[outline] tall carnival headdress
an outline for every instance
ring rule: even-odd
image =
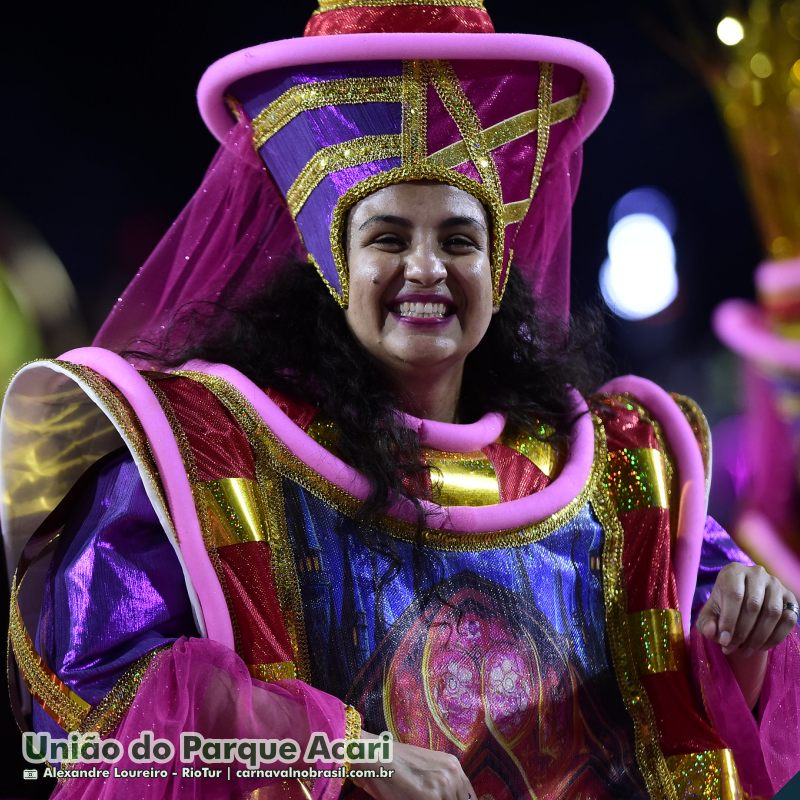
[[[581,144],[602,118],[610,101],[613,80],[606,62],[590,48],[569,40],[533,35],[496,33],[481,0],[320,0],[302,38],[267,43],[231,54],[214,63],[201,78],[197,96],[204,121],[224,147],[189,207],[152,258],[161,265],[150,270],[148,262],[121,299],[98,337],[98,343],[118,347],[127,336],[165,326],[168,311],[193,300],[210,299],[233,303],[266,279],[269,265],[290,254],[311,260],[341,306],[347,306],[349,285],[343,232],[350,207],[368,194],[394,183],[425,180],[452,184],[481,200],[490,218],[494,298],[501,301],[511,261],[525,272],[535,296],[555,318],[566,318],[569,304],[569,248],[571,209],[580,172]],[[128,324],[136,313],[151,318],[147,326]],[[270,177],[252,168],[255,151]]]

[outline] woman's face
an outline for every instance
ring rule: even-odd
[[[464,360],[483,338],[491,319],[493,311],[489,224],[482,203],[468,193],[450,185],[431,183],[403,183],[381,189],[357,203],[351,210],[348,225],[349,304],[345,313],[349,326],[362,345],[397,378],[463,367]]]

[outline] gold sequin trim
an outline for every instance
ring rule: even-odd
[[[544,62],[540,64],[540,78],[538,96],[538,131],[536,156],[531,185],[530,200],[534,200],[541,178],[545,156],[549,145],[550,129],[552,122],[552,98],[553,64]]]
[[[359,8],[377,8],[411,6],[432,7],[458,7],[484,9],[484,0],[319,0],[319,7],[313,14],[325,13],[323,12]]]
[[[216,548],[234,544],[263,541],[268,541],[269,537],[264,525],[264,517],[258,504],[258,489],[255,481],[241,478],[230,478],[211,481],[199,482],[198,488],[203,494],[208,515],[209,530]]]
[[[360,713],[354,707],[347,705],[345,711],[345,738],[346,742],[357,741],[361,739],[362,719]],[[351,766],[349,761],[345,760],[343,764],[345,775],[350,772]]]
[[[431,82],[446,109],[456,124],[467,149],[468,154],[478,173],[487,194],[494,199],[493,207],[503,208],[502,191],[498,169],[488,149],[483,145],[481,124],[476,111],[463,89],[452,65],[448,62],[432,61],[429,65]],[[499,284],[502,264],[502,259],[496,271],[493,271],[493,300],[495,305],[499,305],[503,292]],[[497,218],[496,227],[504,226],[504,215],[501,211]]]
[[[401,158],[401,139],[400,135],[392,135],[367,136],[328,146],[316,152],[309,162],[305,165],[287,193],[286,200],[292,215],[296,218],[313,191],[327,176],[343,169],[390,158]]]
[[[413,181],[430,181],[452,185],[476,197],[489,211],[491,230],[491,267],[493,276],[499,276],[502,268],[505,236],[504,213],[502,202],[482,185],[461,173],[423,163],[418,165],[403,166],[368,177],[352,187],[339,198],[332,214],[330,241],[333,257],[342,288],[341,296],[328,284],[333,297],[341,307],[347,308],[349,300],[349,275],[345,247],[346,237],[345,222],[350,209],[362,199],[387,186]]]
[[[686,652],[680,611],[673,609],[648,609],[643,611],[633,613],[628,616],[633,651],[640,674],[653,674],[684,669],[686,662]]]
[[[431,472],[432,500],[441,506],[482,506],[500,503],[500,488],[495,470],[487,458],[471,459],[462,457],[457,459],[430,457],[426,459]]]
[[[427,152],[427,97],[428,71],[425,61],[404,61],[403,66],[402,89],[402,164],[406,166],[419,164],[425,159]]]
[[[617,509],[618,514],[645,508],[669,508],[667,476],[662,453],[658,450],[651,448],[624,448],[609,452],[608,492]]]
[[[273,136],[301,113],[322,107],[349,104],[384,103],[400,102],[403,80],[399,77],[391,76],[357,77],[299,84],[291,87],[255,116],[252,122],[254,148],[259,149]]]
[[[668,768],[672,774],[678,799],[689,800],[746,800],[746,796],[742,790],[733,756],[729,749],[722,749],[672,756],[667,759]]]
[[[711,478],[711,463],[712,453],[711,434],[708,422],[703,412],[697,403],[689,397],[675,393],[671,393],[673,398],[687,419],[699,444],[703,458],[707,489]]]
[[[91,706],[57,677],[36,651],[32,641],[25,627],[19,606],[19,590],[24,574],[19,577],[20,585],[15,574],[11,589],[9,631],[9,644],[21,674],[31,694],[52,718],[67,731],[79,730],[84,720],[91,710]]]
[[[539,123],[539,109],[532,109],[493,125],[483,130],[480,135],[481,142],[484,148],[491,151],[536,131]],[[452,168],[470,159],[465,142],[460,141],[443,148],[428,156],[428,160],[439,165]],[[578,94],[556,102],[551,107],[550,124],[552,125],[574,117],[580,105],[581,99]]]
[[[345,516],[355,518],[361,506],[361,501],[328,481],[295,456],[263,423],[255,410],[237,390],[223,379],[191,371],[175,373],[195,380],[210,389],[231,413],[255,447],[258,456],[259,481],[263,485],[262,504],[268,513],[280,514],[283,520],[279,528],[285,532],[285,521],[280,479],[271,469],[295,482]],[[542,539],[559,529],[578,513],[602,483],[605,467],[605,449],[603,446],[603,459],[595,458],[587,481],[575,498],[562,509],[541,522],[520,528],[506,529],[466,535],[429,527],[423,529],[423,544],[434,549],[459,552],[474,552],[525,545]],[[417,540],[416,526],[391,517],[382,517],[378,524],[390,535],[402,541],[413,542]],[[595,444],[603,436],[602,429],[595,427]],[[290,587],[286,587],[290,597],[294,590]],[[291,550],[287,550],[286,558],[291,559]]]
[[[271,682],[279,680],[294,679],[298,677],[295,663],[292,661],[284,661],[282,662],[277,662],[257,664],[251,664],[248,668],[252,676],[265,682]]]
[[[144,469],[144,475],[154,490],[159,503],[163,509],[169,510],[150,444],[130,406],[119,391],[107,380],[90,368],[73,364],[69,362],[56,360],[52,362],[71,375],[81,384],[83,384],[94,394],[102,409],[108,413],[121,429],[124,442],[136,457],[140,471]],[[167,513],[167,520],[172,518]]]
[[[132,703],[145,674],[157,654],[168,649],[172,645],[164,645],[146,654],[135,661],[123,674],[104,698],[95,707],[85,720],[81,730],[85,732],[95,731],[103,735],[107,734],[115,730]]]
[[[603,552],[602,556],[604,601],[608,640],[617,681],[623,701],[633,721],[637,762],[645,781],[652,800],[678,800],[667,764],[659,745],[659,733],[649,698],[640,680],[637,668],[637,660],[632,650],[627,609],[627,598],[623,579],[623,561],[624,531],[608,492],[611,477],[606,473],[598,486],[592,493],[590,501],[604,532]],[[595,463],[607,463],[607,446],[604,433],[595,456]],[[601,430],[600,421],[594,420]]]

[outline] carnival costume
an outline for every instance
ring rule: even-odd
[[[715,487],[711,502],[720,505],[724,502],[732,514],[729,524],[740,545],[778,577],[794,592],[800,590],[800,492],[798,488],[798,464],[800,460],[800,346],[798,340],[798,289],[800,285],[800,259],[762,263],[754,275],[759,305],[740,300],[727,300],[714,313],[714,327],[719,338],[743,359],[742,371],[745,405],[743,416],[723,421],[715,432],[719,455],[714,468]]]
[[[24,552],[12,595],[11,647],[34,701],[34,720],[40,731],[97,730],[127,742],[145,729],[174,742],[185,729],[221,738],[358,738],[359,730],[390,731],[401,741],[457,754],[478,795],[495,798],[726,797],[773,793],[797,769],[784,736],[798,725],[795,635],[770,653],[770,672],[754,719],[718,647],[689,634],[691,609],[704,601],[721,565],[742,555],[705,515],[708,430],[698,409],[639,378],[618,379],[588,401],[573,397],[577,416],[568,452],[558,453],[538,428],[511,435],[499,413],[462,426],[404,417],[418,434],[430,472],[421,545],[411,504],[397,500],[377,523],[357,521],[368,482],[337,455],[337,430],[314,407],[259,386],[228,366],[193,361],[176,372],[138,371],[108,349],[88,348],[20,370],[2,413],[4,526],[12,557]],[[538,305],[559,318],[568,315],[569,214],[578,179],[581,142],[601,119],[610,98],[611,74],[597,53],[564,39],[495,34],[481,1],[322,1],[301,40],[268,44],[235,54],[213,65],[200,83],[200,111],[223,146],[198,194],[121,299],[97,339],[113,350],[158,331],[184,302],[210,299],[233,305],[268,278],[269,267],[304,252],[341,306],[349,299],[341,230],[348,211],[359,199],[390,184],[424,179],[452,184],[481,200],[490,220],[494,299],[501,302],[510,263],[526,274]],[[176,775],[120,784],[128,796],[339,796],[342,779],[288,780],[233,775],[230,781],[184,777],[175,761]],[[43,594],[35,644],[25,630],[29,609],[19,585],[47,547],[56,551]],[[104,783],[71,779],[58,789],[64,796],[103,797]],[[418,546],[434,554],[439,565],[435,582],[413,568]]]

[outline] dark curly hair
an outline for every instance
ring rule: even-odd
[[[396,413],[400,401],[381,365],[364,349],[351,332],[341,309],[312,267],[305,263],[286,263],[259,295],[237,308],[195,303],[181,310],[163,341],[126,354],[154,357],[166,366],[175,366],[193,357],[230,364],[258,384],[313,405],[337,426],[340,456],[369,479],[371,490],[358,515],[366,521],[386,510],[393,497],[403,496],[416,507],[420,533],[425,523],[421,505],[410,487],[419,486],[423,467],[417,433],[404,426]],[[585,393],[598,386],[605,369],[599,311],[567,326],[538,312],[524,277],[512,267],[499,311],[494,316],[482,341],[466,360],[459,406],[459,419],[468,423],[491,411],[504,412],[510,433],[523,429],[540,432],[542,422],[550,432],[539,434],[561,445],[567,441],[575,416],[568,389],[569,385]],[[212,314],[215,325],[207,324]]]

